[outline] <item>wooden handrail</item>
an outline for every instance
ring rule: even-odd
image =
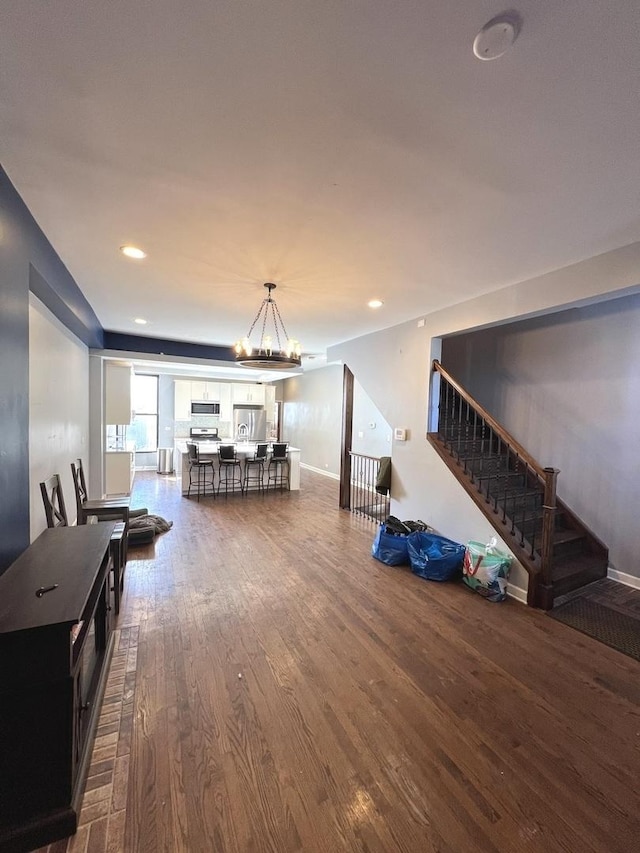
[[[356,456],[356,457],[370,460],[380,462],[380,457],[375,457],[353,451],[349,451],[349,455],[353,457]]]
[[[443,367],[438,360],[433,360],[433,369],[442,375],[446,380],[458,393],[486,422],[498,437],[502,439],[527,465],[536,475],[542,483],[546,483],[546,469],[537,462],[524,447],[499,424],[482,405],[471,396]]]

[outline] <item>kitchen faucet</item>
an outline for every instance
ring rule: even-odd
[[[249,432],[247,424],[242,423],[238,425],[237,432],[237,438],[238,440],[242,439],[247,440],[248,438]]]

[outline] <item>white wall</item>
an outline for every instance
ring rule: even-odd
[[[342,407],[343,369],[341,365],[329,365],[283,381],[283,410],[282,439],[301,449],[301,463],[335,476],[339,476],[342,422]]]
[[[89,361],[87,348],[61,324],[36,297],[30,294],[29,313],[29,430],[30,534],[32,540],[47,527],[39,483],[57,472],[61,477],[64,497],[70,523],[76,518],[75,499],[70,468],[70,463],[80,456],[87,465],[89,417],[88,390]]]
[[[352,421],[352,448],[354,452],[374,457],[391,456],[392,440],[392,432],[391,428],[380,411],[358,381],[354,380],[353,416]]]
[[[535,279],[523,282],[425,316],[421,327],[416,320],[332,347],[326,353],[330,360],[344,360],[392,427],[404,427],[409,430],[407,442],[393,444],[392,513],[403,518],[421,518],[452,539],[462,542],[472,539],[487,541],[495,532],[425,439],[432,354],[439,349],[439,338],[447,334],[507,322],[516,317],[541,315],[567,306],[598,301],[614,295],[640,291],[640,242]],[[517,586],[526,587],[527,578],[521,567],[516,567],[512,580]],[[640,574],[640,570],[633,566],[619,566],[620,570]]]
[[[450,338],[443,343],[443,364],[541,463],[559,468],[558,495],[609,547],[610,566],[629,573],[637,559],[637,515],[640,504],[639,450],[640,428],[640,294],[544,317]]]

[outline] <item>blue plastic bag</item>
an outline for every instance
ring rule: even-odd
[[[372,556],[385,564],[391,566],[406,565],[410,562],[407,547],[408,535],[395,534],[386,532],[386,527],[383,522],[379,527],[372,546]]]
[[[451,580],[462,567],[465,551],[465,546],[434,533],[422,532],[413,532],[407,538],[408,553],[412,571],[419,576],[429,580],[444,581]]]

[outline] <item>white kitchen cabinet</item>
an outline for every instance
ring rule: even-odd
[[[220,388],[219,383],[203,381],[191,381],[191,400],[196,401],[219,402]]]
[[[219,402],[220,396],[220,383],[216,382],[208,382],[206,391],[208,395],[206,399],[215,402]]]
[[[177,421],[187,421],[191,420],[191,381],[176,380],[174,384],[174,397],[175,401],[174,412],[174,419]]]
[[[112,425],[127,425],[131,423],[132,417],[132,407],[131,403],[132,397],[131,389],[132,379],[132,369],[131,365],[106,362],[105,367],[104,381],[105,395],[104,423]]]
[[[131,493],[134,474],[134,452],[124,452],[105,453],[105,495],[127,495]]]
[[[220,414],[220,421],[223,422],[231,423],[232,419],[232,385],[228,383],[219,383],[219,390]]]
[[[265,401],[265,387],[261,385],[246,383],[248,384],[234,384],[232,392],[232,402],[238,404],[249,404],[264,405]]]

